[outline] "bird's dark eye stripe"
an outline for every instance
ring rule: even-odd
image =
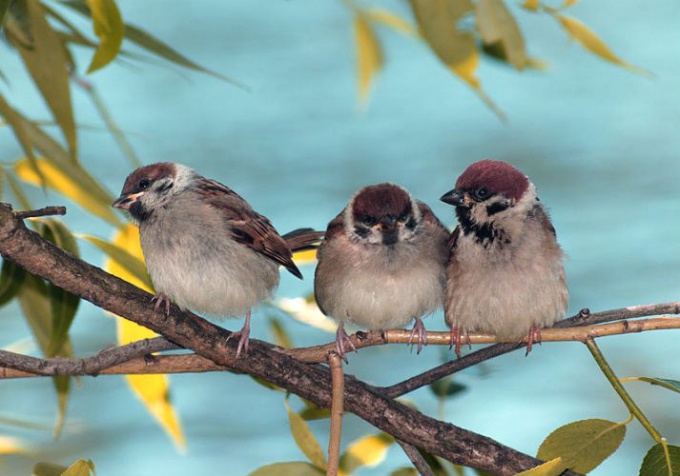
[[[172,181],[169,181],[162,184],[158,191],[160,193],[164,192],[172,188],[174,184],[173,183]]]
[[[510,204],[507,202],[498,202],[487,205],[486,209],[488,217],[489,216],[491,216],[495,214],[503,211],[509,208]]]

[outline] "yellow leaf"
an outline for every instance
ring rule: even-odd
[[[0,454],[14,454],[23,452],[25,449],[23,445],[20,440],[12,437],[4,436],[0,435]]]
[[[565,471],[567,467],[560,457],[554,459],[535,467],[517,474],[516,476],[558,476]]]
[[[186,444],[179,419],[169,399],[169,381],[166,375],[127,375],[126,379],[132,390],[143,402],[147,409],[171,438],[180,451],[185,450]],[[112,241],[113,245],[126,251],[133,257],[143,261],[143,255],[139,241],[138,228],[131,224],[121,228]],[[154,332],[129,320],[117,317],[118,344],[122,345],[132,342],[157,336]],[[149,292],[153,292],[146,282],[129,272],[127,268],[111,257],[106,262],[104,268],[109,272]]]
[[[337,329],[337,325],[334,321],[323,314],[313,299],[309,300],[301,297],[295,298],[281,298],[272,303],[277,307],[299,321],[317,328],[331,333],[335,333]]]
[[[540,0],[526,0],[522,6],[524,8],[531,11],[535,11],[539,8],[540,4]]]
[[[383,62],[383,57],[380,44],[370,23],[362,12],[358,12],[355,16],[355,32],[357,52],[357,61],[358,87],[360,103],[365,104],[369,94],[371,84],[377,72],[381,69]]]
[[[293,437],[297,445],[300,449],[315,466],[322,469],[326,469],[327,465],[324,453],[318,441],[307,424],[302,417],[291,409],[288,402],[288,397],[284,401],[288,412],[289,423]]]
[[[592,53],[606,60],[639,74],[651,76],[650,72],[626,62],[613,53],[613,51],[605,44],[603,40],[584,24],[575,18],[558,14],[554,15],[571,38],[580,44]]]
[[[61,39],[48,23],[45,17],[45,12],[38,0],[27,0],[26,3],[29,19],[32,44],[28,45],[14,39],[17,28],[12,21],[8,21],[7,25],[10,41],[19,52],[33,80],[36,84],[62,132],[68,144],[72,154],[72,161],[76,156],[76,133],[75,124],[71,101],[69,81],[68,60],[65,47]]]
[[[363,437],[349,445],[349,446],[342,456],[340,463],[340,469],[347,474],[353,474],[358,468],[366,466],[371,467],[375,466],[382,462],[385,458],[390,446],[394,443],[394,438],[385,433],[382,433]]]
[[[88,476],[96,474],[94,463],[90,460],[86,460],[80,459],[75,462],[62,473],[61,476]]]
[[[310,250],[306,250],[294,253],[293,255],[293,259],[296,265],[300,266],[301,265],[314,264],[317,259],[317,249],[312,249]]]
[[[559,8],[563,9],[566,9],[576,4],[579,0],[564,0],[564,1],[561,7]]]
[[[476,5],[476,10],[477,26],[483,41],[486,45],[499,44],[503,50],[504,54],[504,59],[518,70],[522,70],[526,66],[527,60],[524,41],[520,29],[512,15],[505,5],[501,0],[479,0]]]
[[[67,173],[52,162],[42,158],[37,160],[35,164],[38,168],[46,185],[64,195],[90,212],[114,224],[118,224],[118,220],[110,205],[110,201],[106,201],[101,195],[94,192],[87,185],[86,181]],[[14,166],[17,176],[27,182],[38,186],[42,185],[40,177],[27,159],[23,159],[16,162]]]
[[[90,73],[102,68],[112,61],[117,56],[124,37],[125,27],[118,9],[114,0],[87,0],[87,3],[90,8],[94,32],[100,38],[100,43],[93,57],[87,72]]]
[[[412,24],[393,13],[383,9],[375,8],[365,12],[365,15],[372,21],[381,23],[403,34],[410,36],[417,36],[418,34],[417,29]]]

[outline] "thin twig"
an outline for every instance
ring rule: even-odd
[[[418,472],[420,476],[435,476],[434,472],[423,456],[417,448],[407,443],[397,439],[396,441],[411,461]]]
[[[54,215],[66,215],[66,207],[62,206],[48,206],[39,209],[22,211],[14,211],[13,216],[17,219],[22,219]]]
[[[332,395],[330,425],[330,435],[328,449],[328,457],[327,476],[337,476],[339,468],[341,435],[342,433],[342,425],[344,409],[344,376],[342,358],[335,352],[328,353],[328,361],[331,373],[332,383]]]

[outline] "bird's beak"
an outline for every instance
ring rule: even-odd
[[[443,202],[457,207],[460,206],[466,206],[467,202],[465,199],[465,194],[454,189],[445,193],[440,199]]]
[[[124,210],[129,210],[132,204],[139,200],[137,199],[145,193],[143,192],[138,192],[136,193],[124,194],[122,195],[112,203],[112,207],[117,208]]]

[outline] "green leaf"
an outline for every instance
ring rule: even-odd
[[[14,197],[18,202],[21,208],[28,210],[34,209],[33,208],[28,198],[21,188],[19,182],[12,173],[7,173],[6,178],[14,196]]]
[[[264,466],[250,473],[249,476],[322,476],[326,474],[326,472],[307,462],[285,462],[283,463],[276,463]]]
[[[80,298],[48,282],[52,312],[52,319],[51,336],[46,353],[48,357],[60,356],[62,348],[68,341],[68,333],[80,303]],[[61,221],[53,219],[41,219],[43,237],[60,248],[78,257],[79,252],[76,240],[69,230]]]
[[[465,385],[459,383],[450,378],[445,378],[440,380],[436,381],[429,385],[430,390],[438,397],[450,397],[455,395],[467,389]]]
[[[94,463],[90,460],[86,460],[80,459],[71,465],[67,470],[63,472],[61,476],[90,476],[96,474]]]
[[[522,70],[526,66],[527,58],[523,36],[516,21],[505,5],[502,0],[479,0],[476,6],[477,27],[480,34],[485,45],[499,45],[504,52],[504,56],[510,64],[518,70]]]
[[[5,101],[4,97],[0,93],[0,115],[3,116],[12,129],[14,135],[24,151],[30,163],[30,166],[39,178],[40,185],[44,186],[45,180],[40,171],[37,165],[37,159],[34,153],[33,145],[25,126],[26,121],[20,113],[14,109]]]
[[[516,476],[558,476],[564,472],[568,467],[562,459],[558,457],[552,460],[546,462],[540,465],[530,469],[517,474]]]
[[[339,464],[339,468],[346,474],[351,474],[361,467],[372,467],[377,465],[384,460],[390,447],[394,442],[394,438],[386,433],[378,433],[380,434],[366,436],[361,438],[350,444],[341,457]]]
[[[647,453],[644,458],[639,472],[639,476],[680,476],[680,447],[671,445],[666,445],[667,451],[664,449],[664,445],[660,443],[653,446]]]
[[[289,336],[284,327],[279,319],[273,316],[269,316],[269,323],[270,331],[273,336],[273,342],[277,345],[283,348],[288,349],[293,347],[292,341]]]
[[[27,45],[19,41],[15,41],[16,26],[11,22],[7,23],[8,38],[12,44],[19,52],[32,78],[52,113],[64,136],[75,161],[77,146],[75,124],[71,100],[68,69],[70,62],[60,38],[45,19],[45,12],[38,0],[27,0],[26,4],[31,28],[32,44]]]
[[[3,261],[0,273],[0,306],[3,306],[13,299],[17,295],[26,274],[25,270],[11,261],[3,258]]]
[[[12,0],[0,0],[0,28],[4,24],[5,16],[12,2]]]
[[[288,402],[287,396],[284,402],[288,412],[289,423],[293,437],[297,445],[300,449],[315,466],[325,470],[327,466],[325,455],[318,441],[303,418],[292,410]]]
[[[114,60],[120,49],[123,40],[125,27],[122,18],[114,0],[86,0],[89,7],[95,33],[100,40],[100,43],[96,51],[88,68],[87,73],[91,73],[102,68]]]
[[[245,88],[242,84],[228,77],[215,72],[201,66],[184,56],[165,43],[157,39],[143,30],[129,24],[125,24],[124,35],[126,39],[135,43],[146,50],[166,60],[186,68],[204,73],[233,84],[240,87]],[[87,5],[79,1],[69,0],[65,0],[62,4],[87,17],[91,17],[91,12]]]
[[[32,476],[61,476],[64,471],[67,470],[67,467],[60,465],[49,463],[43,462],[39,462],[34,465],[32,471]]]
[[[77,235],[78,237],[87,241],[94,245],[109,256],[111,259],[115,261],[132,275],[146,284],[151,288],[153,288],[145,263],[140,260],[131,254],[126,250],[114,244],[95,236],[87,235]]]
[[[591,419],[574,422],[559,428],[550,434],[540,446],[537,456],[540,459],[548,461],[561,457],[568,468],[580,473],[587,473],[594,469],[617,449],[625,437],[626,430],[624,424],[598,419]]]
[[[660,378],[642,377],[637,377],[634,379],[642,381],[647,382],[653,385],[657,385],[672,391],[680,393],[680,381]]]
[[[411,467],[403,467],[397,469],[390,473],[390,476],[418,476],[418,472],[415,468]]]

